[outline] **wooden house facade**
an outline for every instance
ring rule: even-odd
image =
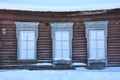
[[[44,68],[64,68],[66,65],[70,67],[84,66],[85,67],[99,67],[120,66],[120,9],[101,10],[87,11],[65,12],[46,12],[34,11],[12,10],[7,10],[1,9],[0,12],[0,67],[1,69],[8,68]]]

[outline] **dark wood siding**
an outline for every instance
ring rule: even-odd
[[[86,63],[87,61],[87,47],[85,33],[85,28],[83,23],[85,22],[78,22],[74,24],[73,29],[73,38],[72,45],[73,43],[72,48],[73,52],[72,56],[73,62],[77,62]]]
[[[17,41],[16,36],[16,28],[14,22],[15,21],[1,21],[0,24],[1,29],[4,28],[6,28],[6,34],[2,34],[2,31],[1,34],[1,39],[0,40],[2,48],[1,46],[0,51],[0,56],[1,56],[0,60],[2,63],[0,64],[12,64],[18,62],[16,61],[17,59],[17,43],[16,39]]]
[[[0,10],[0,65],[8,64],[12,65],[13,64],[33,63],[48,62],[52,62],[52,45],[51,30],[51,26],[48,24],[51,22],[74,22],[73,31],[72,51],[72,61],[75,62],[87,63],[87,43],[85,35],[85,28],[84,21],[97,21],[108,20],[109,22],[108,28],[107,47],[108,66],[120,66],[120,10],[112,11],[113,12],[108,11],[108,13],[95,14],[87,15],[81,15],[81,12],[58,12],[40,12],[22,11],[18,11],[4,10]],[[37,45],[37,60],[34,62],[21,62],[17,61],[17,45],[16,30],[15,21],[21,21],[26,22],[24,21],[31,22],[40,22],[39,28],[38,31],[39,31]],[[1,33],[2,29],[1,31],[2,28],[6,28],[7,31],[5,35]]]
[[[52,60],[52,42],[51,33],[51,29],[50,25],[48,25],[46,26],[47,23],[40,23],[39,30],[38,29],[39,33],[38,36],[37,49],[37,54],[38,52],[37,57],[38,61],[43,62],[51,62]]]
[[[113,66],[120,65],[120,20],[111,20],[109,21],[108,34],[108,65]],[[118,23],[119,21],[119,25]]]

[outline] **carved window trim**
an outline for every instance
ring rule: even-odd
[[[107,65],[107,36],[108,36],[108,32],[107,31],[108,31],[108,21],[87,21],[85,22],[85,34],[86,34],[86,38],[87,38],[87,58],[88,58],[88,66],[90,66],[90,64],[92,62],[92,60],[89,59],[89,30],[104,30],[105,40],[104,40],[105,41],[105,44],[104,44],[105,45],[105,60],[100,60],[100,61],[105,62],[105,65]],[[94,60],[93,61],[94,61]]]
[[[37,46],[38,30],[39,22],[15,22],[16,26],[16,30],[17,44],[17,60],[20,61],[32,61],[36,60]],[[34,57],[36,58],[32,59],[20,59],[20,55],[19,57],[20,54],[20,50],[19,52],[20,48],[20,46],[19,48],[20,44],[19,34],[20,36],[19,32],[21,31],[35,31],[35,40],[36,38],[35,43],[35,50]]]

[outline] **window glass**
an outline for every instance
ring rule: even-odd
[[[63,50],[63,58],[65,59],[69,59],[70,58],[69,51],[70,50]]]
[[[20,43],[21,47],[20,46],[20,50],[23,49],[25,49],[26,51],[27,47],[27,41],[22,40],[24,41],[22,41],[21,39]]]
[[[19,35],[20,33],[20,35],[19,39],[20,37],[19,42],[19,56],[21,60],[25,60],[34,59],[35,57],[35,31],[20,31]]]
[[[34,51],[35,47],[35,41],[29,41],[27,42],[28,44],[28,49],[33,49]]]
[[[28,37],[27,35],[28,39],[29,40],[35,40],[35,31],[28,31]]]
[[[58,38],[56,39],[55,40],[55,46],[56,54],[55,52],[56,57],[55,55],[56,59],[66,59],[70,58],[70,54],[69,49],[70,51],[69,46],[70,48],[69,40],[70,36],[69,35],[69,31],[56,31],[55,34],[55,38]]]
[[[27,40],[27,31],[20,31],[20,40]]]
[[[63,49],[68,49],[69,51],[69,41],[64,41],[62,42],[63,46]]]
[[[62,32],[60,31],[56,31],[55,34],[55,39],[58,40],[62,40]]]
[[[89,33],[90,34],[89,39],[89,49],[90,53],[89,51],[90,55],[90,58],[95,58],[93,59],[100,58],[105,58],[105,49],[104,40],[105,42],[104,37],[104,30],[90,30]]]
[[[57,49],[55,54],[55,58],[56,60],[60,60],[62,56],[62,50],[61,49]]]
[[[36,52],[33,50],[28,50],[28,54],[27,52],[28,56],[27,54],[28,59],[34,59],[35,58],[34,54],[35,55],[34,53]]]
[[[63,31],[63,36],[62,34],[63,40],[65,40],[69,41],[69,31]]]
[[[62,41],[56,41],[56,49],[62,49]]]
[[[19,57],[19,58],[24,60],[25,59],[27,58],[27,50],[20,50]]]

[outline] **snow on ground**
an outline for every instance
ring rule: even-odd
[[[110,68],[106,68],[101,70],[91,70],[84,68],[76,68],[76,70],[0,70],[0,80],[120,80],[120,67],[108,67]]]

